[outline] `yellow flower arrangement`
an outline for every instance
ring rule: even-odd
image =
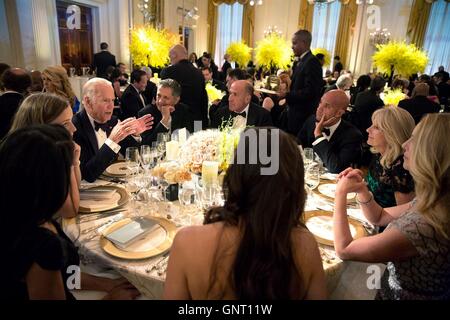
[[[255,58],[257,65],[262,66],[265,70],[269,70],[273,68],[283,69],[287,69],[291,63],[291,59],[293,54],[290,43],[278,35],[273,34],[257,42],[257,46],[255,50],[256,55]]]
[[[207,83],[205,88],[208,96],[208,101],[210,105],[213,101],[220,100],[221,100],[225,94],[226,93],[224,93],[209,83]]]
[[[226,51],[226,53],[230,55],[231,60],[234,61],[239,64],[239,66],[243,67],[247,66],[248,63],[251,59],[251,53],[252,49],[243,42],[234,42],[229,45],[229,46]]]
[[[393,67],[396,74],[399,74],[406,77],[418,72],[423,72],[428,63],[428,59],[427,54],[419,49],[413,44],[407,44],[404,42],[391,42],[384,45],[377,45],[377,51],[372,57],[374,64],[380,71],[389,75],[390,76],[392,71],[391,68]]]
[[[169,51],[171,47],[178,43],[177,35],[172,34],[166,30],[159,31],[152,27],[148,26],[149,27],[143,27],[131,30],[130,53],[135,65],[149,65],[155,67],[163,67],[169,63]]]
[[[315,48],[317,49],[312,49],[312,52],[315,56],[320,53],[324,55],[324,59],[325,61],[324,66],[328,66],[330,64],[331,60],[331,55],[327,49],[323,48]]]
[[[393,90],[389,89],[384,92],[383,100],[386,106],[395,106],[397,107],[400,101],[405,99],[407,97],[406,96],[402,91],[401,89],[397,89]]]

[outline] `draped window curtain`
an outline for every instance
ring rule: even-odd
[[[243,9],[240,17],[241,33],[239,37],[232,41],[245,41],[247,45],[252,47],[254,44],[254,34],[255,6],[249,6],[249,0],[208,0],[208,29],[209,27],[208,36],[208,51],[215,57],[219,56],[219,60],[216,59],[216,64],[222,64],[223,54],[216,52],[217,42],[221,40],[218,28],[220,28],[219,21],[219,6],[226,4],[232,6],[238,4],[240,4]]]
[[[345,3],[341,1],[342,4],[341,9],[335,49],[335,52],[332,58],[339,55],[341,63],[342,63],[345,69],[347,65],[347,59],[349,48],[350,42],[353,35],[352,32],[355,26],[356,22],[358,7],[355,1],[349,1]]]
[[[314,7],[314,11],[312,27],[312,41],[311,48],[324,48],[330,52],[332,58],[334,57],[335,51],[336,39],[339,22],[340,12],[341,8],[341,4],[338,0],[334,2],[326,5],[322,4],[321,5],[317,4]],[[332,69],[333,59],[330,65],[324,67]]]
[[[450,1],[438,0],[433,3],[431,9],[426,30],[424,37],[424,43],[423,47],[425,51],[427,51],[429,59],[429,63],[425,71],[428,74],[433,74],[438,71],[438,67],[443,65],[447,71],[450,67],[450,32],[447,31],[450,30]]]

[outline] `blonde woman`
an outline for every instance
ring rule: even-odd
[[[363,179],[360,171],[349,168],[340,174],[335,201],[334,224],[334,245],[338,256],[345,260],[372,262],[388,262],[386,271],[381,280],[381,288],[378,292],[377,299],[450,299],[450,148],[447,140],[450,135],[450,114],[431,114],[424,117],[414,130],[411,138],[403,144],[405,168],[410,171],[415,183],[416,198],[412,202],[391,208],[384,209],[374,200]],[[346,193],[357,192],[357,198],[364,214],[369,221],[377,225],[387,225],[386,230],[380,234],[355,240],[351,237],[346,212]]]
[[[80,103],[73,91],[71,87],[67,73],[65,69],[61,66],[52,66],[46,68],[42,73],[42,79],[44,88],[42,92],[47,92],[56,94],[65,98],[69,101],[71,108],[72,106],[73,113],[79,112]]]
[[[395,107],[387,107],[376,111],[372,116],[372,126],[367,129],[368,135],[368,143],[372,148],[374,154],[366,179],[369,189],[373,194],[376,202],[385,208],[406,203],[410,201],[414,198],[414,185],[413,180],[410,174],[403,166],[403,153],[402,144],[410,138],[415,125],[414,119],[406,110]]]
[[[56,94],[44,93],[38,93],[29,96],[22,102],[15,116],[10,132],[10,134],[16,130],[38,124],[59,124],[66,128],[72,137],[76,129],[72,122],[72,109],[67,100]],[[69,194],[63,206],[58,212],[62,217],[66,218],[75,217],[78,213],[80,197],[79,196],[79,187],[81,182],[80,163],[80,147],[74,141],[74,152],[73,163],[71,169],[71,177]]]

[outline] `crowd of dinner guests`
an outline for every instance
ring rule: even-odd
[[[331,173],[338,174],[333,220],[334,244],[337,255],[344,260],[387,264],[376,299],[450,299],[450,153],[449,74],[441,66],[434,75],[389,78],[381,74],[363,74],[357,78],[335,57],[336,65],[323,76],[323,57],[313,55],[310,49],[312,38],[307,30],[299,30],[291,38],[295,58],[290,69],[277,71],[277,87],[274,92],[262,91],[254,84],[265,79],[264,71],[252,65],[238,67],[227,54],[220,69],[207,51],[199,58],[179,44],[170,49],[170,65],[159,71],[160,77],[155,85],[151,66],[135,66],[128,76],[125,64],[116,65],[104,42],[92,68],[97,75],[86,82],[78,98],[71,87],[67,69],[62,66],[49,66],[41,71],[30,71],[0,63],[0,177],[0,204],[6,227],[1,234],[8,261],[0,267],[6,283],[2,292],[6,299],[74,299],[73,292],[67,287],[68,267],[81,264],[78,250],[59,225],[60,218],[72,218],[78,215],[81,181],[93,182],[130,147],[155,144],[158,134],[185,128],[192,133],[197,128],[220,128],[225,123],[256,133],[257,145],[250,145],[245,137],[238,144],[247,153],[271,149],[271,139],[261,139],[263,129],[279,141],[279,169],[274,175],[260,175],[267,163],[262,159],[249,163],[233,162],[227,169],[223,183],[225,204],[205,211],[204,225],[184,228],[178,231],[171,249],[164,294],[164,299],[326,299],[330,294],[326,289],[326,279],[317,242],[305,225],[305,168],[299,147],[312,148],[317,160]],[[140,292],[124,278],[112,280],[81,273],[81,289],[105,291],[104,299],[136,299]],[[375,235],[353,240],[347,218],[347,194],[353,192],[367,220],[378,228]],[[383,94],[387,88],[400,90],[405,96],[397,106],[384,105]],[[221,100],[209,101],[205,84],[210,84],[225,94]],[[191,252],[201,252],[194,260]]]

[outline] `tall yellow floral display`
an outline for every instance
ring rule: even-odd
[[[329,51],[327,49],[323,48],[316,48],[311,50],[313,54],[313,55],[322,54],[324,55],[324,59],[325,61],[324,66],[328,66],[331,62],[331,55]]]
[[[158,30],[150,26],[146,26],[131,30],[130,53],[134,64],[137,65],[153,66],[151,67],[161,68],[165,66],[169,63],[169,52],[170,48],[179,42],[178,37],[166,30]]]
[[[293,54],[290,43],[277,34],[271,34],[262,40],[258,41],[255,50],[255,60],[257,65],[261,67],[266,71],[276,72],[276,69],[288,69],[288,67],[291,63]]]
[[[237,63],[238,63],[241,68],[245,68],[251,59],[251,53],[252,49],[243,42],[232,42],[228,47],[226,51],[227,54],[230,55],[231,60]]]

